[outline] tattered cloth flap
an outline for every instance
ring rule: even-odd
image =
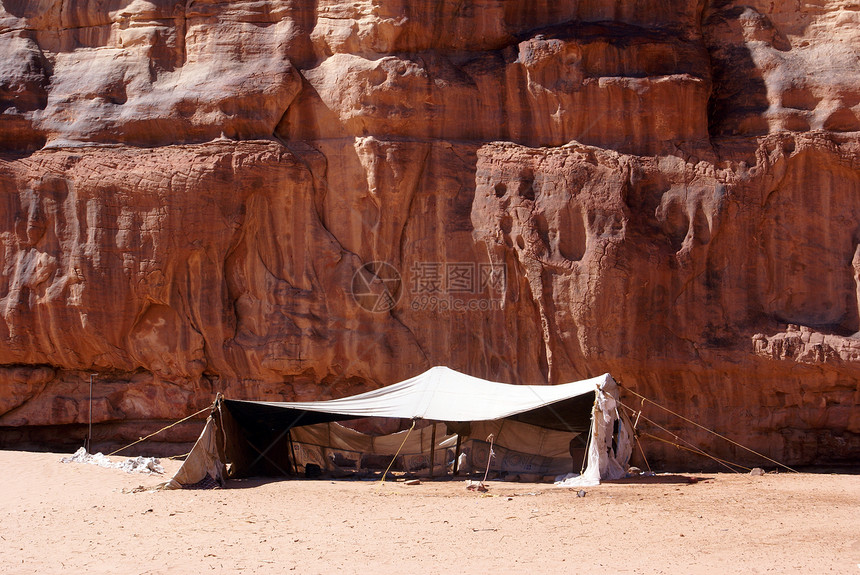
[[[626,475],[627,464],[632,453],[632,430],[624,419],[620,417],[617,400],[615,396],[616,390],[614,385],[598,395],[593,410],[591,435],[588,447],[587,466],[584,473],[578,476],[573,475],[556,483],[556,485],[566,487],[577,487],[598,485],[601,480],[620,479]]]
[[[217,437],[217,429],[214,418],[210,415],[202,432],[183,464],[171,480],[158,487],[162,489],[173,489],[192,488],[196,486],[211,487],[224,484],[224,471],[222,462],[218,459],[218,451],[216,443]]]

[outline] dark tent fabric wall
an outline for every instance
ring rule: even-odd
[[[311,468],[330,473],[359,473],[398,454],[397,467],[407,472],[444,475],[451,467],[465,471],[489,468],[497,473],[542,477],[566,473],[587,463],[578,484],[593,485],[604,479],[623,478],[631,452],[631,429],[620,416],[617,405],[617,385],[609,374],[585,380],[557,385],[511,385],[472,377],[439,365],[413,378],[379,389],[346,398],[315,402],[271,402],[218,399],[199,439],[177,474],[164,487],[179,488],[211,483],[224,484],[225,479],[261,475],[303,475]],[[369,417],[379,417],[412,420],[414,429],[387,435],[369,435],[347,428],[337,422]],[[574,462],[575,446],[581,446],[582,458]],[[490,439],[495,457],[490,457]]]

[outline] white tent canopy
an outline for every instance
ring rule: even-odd
[[[539,447],[530,448],[526,428],[534,428],[535,444],[549,429],[569,432],[571,440],[578,435],[588,436],[587,465],[579,484],[588,484],[624,476],[630,453],[630,433],[620,417],[616,405],[617,385],[609,374],[585,380],[557,385],[514,385],[489,381],[463,374],[443,366],[436,366],[417,376],[389,386],[346,398],[315,402],[265,402],[226,400],[216,402],[217,425],[208,425],[172,484],[177,487],[198,481],[206,476],[220,481],[231,473],[220,472],[217,477],[212,477],[213,461],[219,461],[222,467],[240,451],[241,437],[258,455],[253,462],[272,457],[274,442],[290,440],[287,456],[297,470],[296,448],[289,430],[300,427],[308,433],[296,433],[296,437],[333,437],[336,432],[344,442],[348,431],[338,432],[331,422],[362,417],[377,417],[435,421],[449,424],[449,433],[460,433],[459,439],[481,441],[483,437],[463,435],[461,423],[517,420],[516,446],[513,437],[506,446],[504,432],[497,436],[499,446],[523,453],[539,454]],[[215,434],[219,427],[223,445],[218,446],[207,434]],[[444,449],[444,445],[427,445],[427,450]],[[325,431],[313,432],[312,427],[327,425]],[[392,442],[375,441],[370,445],[388,445]],[[450,435],[440,434],[439,441],[450,439]],[[198,471],[193,471],[197,458],[201,463]],[[233,470],[244,466],[233,461]],[[316,440],[315,448],[325,448]],[[353,436],[352,443],[363,443]],[[213,455],[213,446],[221,453]]]
[[[353,396],[333,400],[314,402],[251,402],[257,404],[306,411],[361,417],[385,417],[459,422],[496,420],[532,410],[602,389],[615,388],[615,383],[609,374],[585,380],[557,385],[516,385],[494,382],[467,375],[443,366],[436,366],[417,376],[389,386]]]

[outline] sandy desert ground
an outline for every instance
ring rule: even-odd
[[[541,484],[490,482],[487,495],[466,490],[464,481],[440,481],[411,486],[395,481],[379,482],[315,480],[233,482],[233,488],[205,491],[148,491],[135,488],[155,486],[165,478],[76,463],[59,463],[63,454],[0,451],[0,573],[286,573],[521,573],[536,570],[549,573],[860,573],[860,474],[767,474],[760,477],[726,474],[661,475],[589,487],[581,498],[576,490]],[[178,469],[179,461],[163,461],[168,474]]]

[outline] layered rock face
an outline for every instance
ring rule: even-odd
[[[517,383],[557,383],[610,372],[628,389],[623,400],[638,410],[637,393],[787,464],[845,463],[860,457],[860,89],[860,3],[854,1],[780,2],[531,1],[149,0],[0,0],[0,444],[81,439],[89,414],[90,374],[98,442],[118,444],[206,406],[218,392],[240,399],[327,399],[386,385],[441,364],[481,377]],[[652,407],[643,430],[671,439],[672,432],[730,461],[762,461]],[[646,437],[642,442],[651,463],[701,467],[709,462]],[[190,426],[171,437],[180,443],[194,437]]]

